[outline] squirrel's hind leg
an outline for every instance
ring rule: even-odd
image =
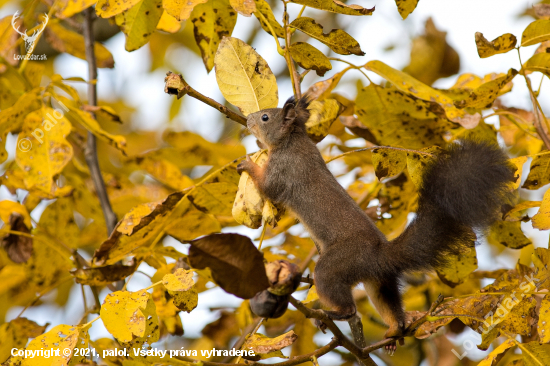
[[[364,281],[364,286],[372,303],[377,310],[384,321],[389,327],[385,334],[385,338],[402,336],[404,332],[405,322],[405,311],[404,313],[399,287],[398,280],[395,278],[389,278],[381,282],[377,281]]]
[[[325,310],[325,312],[332,320],[348,320],[356,314],[356,306],[352,295],[351,286],[344,281],[343,279],[333,275],[332,276],[324,275],[322,274],[328,274],[328,271],[319,271],[315,270],[315,284],[319,298],[324,305],[328,306],[333,310]],[[321,259],[316,268],[316,270],[321,263]]]

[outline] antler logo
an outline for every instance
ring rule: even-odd
[[[16,32],[20,34],[23,38],[26,46],[27,53],[31,53],[34,49],[35,43],[38,37],[44,30],[47,24],[49,19],[47,14],[44,14],[45,17],[40,30],[35,30],[31,36],[27,35],[26,31],[23,32],[18,29],[19,28],[16,24],[16,21],[19,17],[18,11],[13,15],[11,23]]]

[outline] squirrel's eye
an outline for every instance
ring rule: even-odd
[[[269,116],[267,114],[263,114],[265,115],[262,115],[261,120],[265,122],[269,120]]]

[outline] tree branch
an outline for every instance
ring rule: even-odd
[[[546,148],[550,150],[550,139],[548,135],[544,130],[542,123],[542,119],[546,117],[544,117],[542,109],[535,96],[531,86],[530,80],[524,73],[524,77],[526,81],[528,88],[532,104],[533,104],[533,111],[535,119],[534,124],[537,131],[539,135],[545,144]]]
[[[99,165],[97,154],[96,137],[90,132],[88,132],[87,141],[85,149],[85,157],[97,195],[100,201],[107,227],[108,235],[110,235],[116,226],[117,218],[112,209],[107,193]],[[95,16],[95,10],[91,7],[84,11],[84,20],[83,33],[85,45],[86,60],[88,64],[88,104],[92,106],[97,106],[97,92],[96,85],[93,81],[97,79],[97,70],[94,46],[93,23],[93,16]],[[93,117],[95,118],[95,113],[91,112]]]
[[[168,71],[165,78],[165,93],[173,95],[177,95],[178,100],[186,94],[218,110],[232,120],[246,127],[246,118],[214,100],[201,94],[186,83],[181,74],[176,74]]]
[[[290,299],[290,303],[294,306],[308,318],[312,318],[321,320],[334,335],[341,346],[345,348],[350,352],[361,360],[364,365],[376,365],[368,353],[364,353],[362,349],[354,344],[350,339],[346,337],[330,318],[326,315],[324,311],[315,309],[309,309],[298,300],[291,296]]]

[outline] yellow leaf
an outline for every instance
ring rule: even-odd
[[[304,5],[310,7],[335,13],[358,16],[365,15],[372,15],[375,9],[374,7],[370,9],[361,7],[361,6],[353,4],[351,5],[347,5],[338,0],[294,0],[291,2],[298,4]]]
[[[162,280],[164,286],[167,290],[172,291],[188,291],[195,284],[193,280],[193,271],[189,270],[184,270],[179,268],[173,273],[169,273],[164,276]]]
[[[141,1],[139,0],[122,0],[118,1],[102,0],[98,0],[95,8],[96,10],[96,14],[100,17],[105,18],[109,18],[116,15],[121,13],[131,8],[135,5]]]
[[[150,294],[144,290],[136,292],[118,291],[108,294],[101,307],[100,314],[102,321],[107,329],[119,342],[126,343],[131,342],[135,337],[142,338],[147,337],[150,329],[150,323],[158,323],[158,318],[155,312],[154,303]],[[147,319],[150,314],[152,319]]]
[[[18,137],[18,144],[19,148],[16,154],[16,161],[19,166],[25,173],[25,185],[29,187],[34,187],[48,193],[54,188],[53,177],[60,173],[73,156],[73,149],[66,139],[71,130],[71,125],[67,119],[61,114],[61,118],[47,116],[57,113],[53,109],[44,107],[41,111],[33,112],[27,115],[24,122],[22,131]],[[30,148],[26,151],[21,148],[23,142],[27,143]]]
[[[533,45],[550,39],[550,20],[536,20],[528,25],[524,31],[522,35],[522,39],[521,46],[523,47]]]
[[[45,35],[48,42],[53,48],[60,52],[65,52],[83,60],[86,60],[85,47],[83,36],[75,32],[69,30],[65,28],[58,23],[52,21],[46,29]],[[98,42],[94,42],[94,49],[98,68],[114,68],[114,61],[113,57],[107,48]]]
[[[305,17],[301,17],[294,20],[289,26],[298,29],[311,37],[316,39],[330,47],[335,52],[339,54],[346,55],[353,54],[361,56],[365,53],[362,51],[358,42],[346,32],[340,29],[334,29],[326,34],[323,31],[323,26],[317,23],[313,18]]]
[[[542,299],[539,311],[539,316],[537,329],[541,344],[542,343],[550,343],[550,297],[546,296]]]
[[[251,228],[257,228],[261,226],[261,222],[263,206],[263,200],[247,172],[243,172],[239,181],[238,189],[232,211],[233,216],[237,222]],[[260,166],[264,165],[267,160],[267,155],[264,151],[260,151],[251,156],[251,160]]]
[[[15,213],[19,214],[23,217],[25,225],[29,228],[32,227],[30,215],[29,214],[24,206],[17,202],[6,200],[2,200],[4,201],[0,201],[0,220],[2,220],[6,226],[10,224],[10,216]]]
[[[230,216],[233,203],[233,198],[237,191],[237,186],[231,183],[223,182],[215,182],[213,183],[207,183],[195,188],[188,194],[188,198],[196,208],[203,212],[215,215]]]
[[[446,116],[449,120],[458,123],[463,123],[465,119],[472,118],[479,121],[481,117],[478,113],[472,116],[467,115],[464,111],[455,107],[452,99],[446,96],[442,93],[422,83],[410,76],[387,65],[380,61],[375,60],[367,63],[366,66],[367,69],[376,73],[390,82],[398,89],[406,93],[411,94],[415,97],[427,101],[432,101],[437,103],[445,110]]]
[[[326,99],[322,101],[313,100],[308,107],[310,114],[310,116],[305,124],[306,130],[309,136],[314,142],[318,142],[324,139],[333,123],[342,111],[341,105],[334,99]]]
[[[542,73],[549,77],[550,77],[550,53],[538,53],[533,56],[523,64],[522,70],[537,71]]]
[[[478,264],[477,260],[475,247],[472,247],[466,252],[455,255],[446,255],[448,262],[447,266],[436,269],[437,274],[442,281],[449,286],[454,287],[461,283],[474,271],[478,268]]]
[[[260,23],[262,27],[267,33],[271,34],[271,30],[270,30],[268,25],[267,25],[259,14],[262,14],[269,23],[275,32],[277,37],[281,38],[285,38],[284,28],[279,24],[275,18],[272,10],[269,4],[264,0],[255,0],[256,10],[254,14]]]
[[[261,224],[264,205],[264,200],[261,196],[254,183],[247,172],[243,172],[240,177],[238,188],[232,208],[232,216],[237,222],[251,228],[259,228]],[[268,156],[266,151],[262,150],[252,155],[251,160],[260,166],[262,166],[267,162]]]
[[[254,0],[229,0],[230,4],[234,10],[235,10],[240,14],[249,17],[256,11],[256,4]]]
[[[254,49],[239,39],[230,37],[224,37],[216,54],[215,62],[216,68],[216,77],[220,90],[228,102],[238,107],[245,116],[258,111],[269,108],[275,108],[278,103],[278,91],[275,77],[272,72],[267,63]]]
[[[61,19],[69,18],[76,14],[81,12],[86,9],[95,4],[97,2],[94,0],[63,0],[58,3],[61,9],[60,11],[57,11],[56,16]]]
[[[441,145],[445,142],[443,135],[456,126],[446,119],[439,118],[430,111],[433,109],[430,103],[411,97],[399,90],[384,88],[374,84],[370,84],[358,93],[356,100],[355,113],[362,124],[370,130],[379,144],[393,146],[402,146],[406,148],[419,149],[432,145]],[[440,106],[434,103],[436,107]]]
[[[166,12],[177,20],[179,21],[186,20],[190,17],[191,13],[196,5],[205,3],[209,0],[163,0],[163,6]]]
[[[404,170],[407,165],[407,155],[409,154],[404,151],[386,148],[377,148],[372,150],[372,160],[374,167],[376,175],[380,181],[381,180],[386,177],[392,177],[400,173]]]
[[[249,337],[243,346],[243,349],[252,350],[255,355],[259,355],[263,359],[274,357],[278,357],[287,358],[279,351],[282,349],[293,344],[298,337],[293,330],[274,338],[270,338],[258,333],[256,333]]]
[[[477,366],[492,366],[496,364],[500,359],[505,352],[516,344],[513,339],[508,339],[496,348],[487,356],[482,360],[480,362]]]
[[[166,185],[166,186],[175,190],[182,190],[193,185],[194,183],[192,179],[187,176],[182,174],[180,169],[174,164],[169,161],[162,159],[156,159],[146,156],[135,158],[134,160],[140,168],[144,170],[160,182]]]
[[[162,14],[158,24],[157,25],[157,29],[160,30],[170,33],[176,33],[180,30],[181,26],[180,22],[165,10]]]
[[[13,28],[11,23],[12,19],[12,15],[10,15],[5,17],[0,20],[0,54],[5,60],[9,60],[10,63],[14,62],[13,57],[17,52],[16,42],[20,39],[20,36]]]
[[[116,15],[115,19],[116,23],[121,29],[121,30],[126,36],[125,50],[130,52],[138,49],[145,45],[155,30],[159,22],[163,12],[162,5],[162,0],[142,0],[128,10]]]
[[[262,212],[262,218],[264,223],[270,225],[274,228],[277,224],[277,220],[280,218],[281,214],[281,210],[278,210],[272,202],[268,200],[265,200]]]
[[[498,221],[491,226],[487,239],[489,243],[496,245],[497,243],[513,249],[520,249],[530,244],[531,244],[531,240],[527,238],[521,229],[521,221],[511,222],[502,221]]]
[[[542,344],[538,341],[534,341],[524,344],[520,344],[519,347],[521,349],[523,357],[523,361],[525,366],[541,366],[550,364],[550,345],[546,344]]]
[[[166,233],[171,236],[182,242],[193,240],[200,236],[220,232],[221,228],[219,221],[214,218],[210,215],[202,212],[197,209],[190,209],[182,216],[175,218],[166,226]]]
[[[468,98],[459,102],[455,102],[455,105],[461,108],[468,108],[483,109],[490,108],[495,99],[500,95],[500,91],[519,73],[514,69],[510,69],[506,75],[498,77],[493,80],[483,83],[469,94]]]
[[[550,183],[550,153],[545,152],[534,156],[532,160],[529,173],[522,187],[530,190],[534,190],[538,189],[547,184]]]
[[[198,295],[197,290],[195,286],[193,286],[187,291],[167,291],[173,298],[173,302],[176,307],[180,310],[185,311],[189,313],[190,312],[197,307],[198,303]]]
[[[13,348],[19,349],[25,347],[29,338],[35,338],[44,332],[47,326],[40,326],[35,322],[23,317],[19,317],[5,323],[0,326],[0,359],[3,362],[8,359]]]
[[[162,149],[142,155],[145,156],[151,156],[152,158],[161,157],[168,160],[182,169],[187,168],[192,168],[197,165],[207,165],[222,166],[246,154],[246,150],[241,144],[237,145],[214,143],[208,141],[198,134],[187,131],[180,132],[168,131],[163,134],[163,140],[174,147],[176,149]],[[234,166],[226,171],[227,175],[232,175],[234,179],[225,181],[237,183],[239,177]]]
[[[411,152],[407,152],[407,161],[408,171],[411,179],[417,188],[422,188],[423,177],[424,171],[431,162],[437,159],[437,155],[441,154],[443,150],[437,146],[433,146],[419,150],[428,154],[422,154]]]
[[[0,111],[0,142],[0,163],[3,163],[8,157],[7,151],[5,149],[5,142],[9,131],[16,131],[20,129],[28,113],[40,108],[38,96],[42,91],[42,88],[36,88],[29,92],[24,94],[18,99],[14,105],[6,109]]]
[[[528,158],[528,156],[521,156],[509,160],[511,164],[516,167],[517,170],[515,172],[516,181],[512,184],[512,188],[514,189],[518,189],[520,184],[521,184],[521,178],[523,169],[523,165],[524,165]]]
[[[308,89],[306,93],[311,99],[321,101],[329,97],[333,90],[338,84],[340,80],[345,73],[345,69],[332,77],[328,79],[320,81],[314,84]]]
[[[303,300],[303,303],[306,304],[310,303],[314,301],[319,300],[318,293],[317,295],[316,287],[313,285],[308,291],[307,295],[305,300]]]
[[[410,13],[412,13],[415,9],[419,1],[420,0],[395,0],[398,10],[402,18],[402,19],[406,19]]]
[[[529,208],[540,207],[542,202],[543,201],[525,201],[518,204],[509,211],[504,215],[503,220],[512,222],[517,221],[524,220],[524,216],[520,213],[523,211]]]
[[[120,259],[125,257],[130,252],[140,247],[151,243],[159,235],[169,222],[176,217],[182,217],[191,205],[187,199],[182,200],[184,193],[180,192],[176,192],[171,194],[159,203],[154,203],[154,208],[147,205],[140,205],[127,214],[122,221],[118,223],[115,229],[109,238],[101,244],[100,248],[95,252],[93,261],[95,265],[114,264]]]
[[[81,327],[62,324],[57,326],[56,326],[49,331],[31,341],[26,348],[26,350],[38,351],[40,350],[47,351],[51,350],[59,356],[53,356],[46,359],[42,357],[32,357],[24,358],[22,366],[43,366],[46,360],[49,365],[53,365],[66,366],[70,360],[74,349],[78,342],[81,333],[85,332]],[[70,351],[69,355],[65,355],[63,351],[67,349]]]
[[[293,59],[299,66],[307,70],[311,69],[315,70],[318,76],[322,76],[328,71],[332,69],[332,66],[329,59],[320,51],[314,47],[307,43],[301,42],[296,42],[290,46],[290,52]]]
[[[212,0],[204,4],[200,4],[196,6],[191,14],[190,18],[194,26],[194,34],[195,40],[201,52],[204,65],[209,73],[216,64],[217,52],[223,43],[223,38],[231,36],[237,20],[237,14],[230,5],[228,0]],[[217,69],[215,74],[218,76]]]
[[[490,42],[484,37],[482,33],[476,31],[475,38],[478,54],[482,58],[486,58],[492,56],[496,54],[505,53],[515,48],[517,41],[516,37],[512,34],[508,33],[502,35]]]
[[[546,230],[550,229],[550,190],[547,190],[543,198],[542,204],[537,214],[533,216],[532,221],[533,227],[542,230]]]
[[[103,130],[99,124],[89,113],[82,110],[71,105],[68,105],[69,113],[67,114],[69,118],[73,118],[91,132],[97,137],[115,147],[124,153],[126,145],[126,141],[124,137],[119,135],[113,135]]]

